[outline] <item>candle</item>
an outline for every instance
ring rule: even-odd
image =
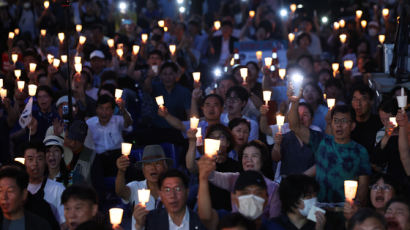
[[[346,70],[350,71],[353,67],[353,63],[354,64],[352,60],[345,60],[344,62],[344,66]]]
[[[353,203],[353,200],[356,196],[357,189],[358,185],[358,182],[353,180],[345,180],[344,183],[344,187],[345,197],[348,202]]]
[[[29,63],[29,70],[31,73],[35,72],[37,64],[35,63]]]
[[[397,127],[398,125],[397,120],[396,122],[396,117],[389,117],[389,121],[395,126],[393,127]]]
[[[384,8],[382,11],[383,18],[384,17],[388,17],[389,15],[389,9],[388,8]]]
[[[286,69],[279,69],[279,72],[278,70],[280,78],[283,80],[286,75]]]
[[[47,54],[47,59],[49,64],[52,64],[53,62],[54,56],[51,54]]]
[[[159,20],[158,22],[158,26],[162,28],[165,26],[165,21],[163,20]]]
[[[380,34],[378,37],[380,43],[383,44],[385,40],[385,35],[384,34]]]
[[[133,45],[133,55],[136,55],[134,56],[138,55],[140,48],[140,46],[138,45]]]
[[[117,56],[121,59],[123,55],[123,53],[124,53],[122,48],[117,48],[119,49],[116,49]]]
[[[219,30],[221,26],[221,22],[220,21],[216,21],[215,20],[214,25],[215,30]]]
[[[80,56],[75,56],[74,59],[74,63],[77,64],[81,64],[82,57]]]
[[[146,43],[148,39],[148,35],[144,33],[144,34],[141,35],[142,42],[145,44]]]
[[[253,11],[249,11],[249,17],[252,18],[255,16],[255,11],[251,10]]]
[[[325,93],[324,92],[323,97],[326,101],[327,97],[327,94]]]
[[[361,20],[361,25],[363,29],[365,29],[367,25],[367,21],[365,20]]]
[[[159,107],[160,105],[160,107],[164,105],[164,100],[163,96],[158,96],[155,98],[158,105]]]
[[[292,43],[293,42],[295,38],[295,34],[293,33],[289,33],[288,36],[289,42]]]
[[[212,139],[205,139],[204,142],[204,151],[207,156],[212,157],[217,154],[218,151],[220,146],[220,140]]]
[[[272,58],[271,57],[267,57],[263,60],[265,61],[265,65],[266,67],[270,67],[272,64]]]
[[[45,37],[47,32],[46,29],[41,29],[40,32],[41,36]]]
[[[4,86],[3,82],[3,78],[0,78],[0,88],[3,88],[3,84]]]
[[[190,120],[190,128],[192,129],[196,129],[198,127],[199,119],[195,117],[191,117]]]
[[[276,117],[276,121],[278,128],[278,132],[281,133],[281,128],[284,124],[284,121],[285,117],[281,115],[277,115]]]
[[[12,61],[15,65],[18,59],[18,54],[13,54],[11,55]]]
[[[356,10],[356,16],[359,20],[362,16],[363,12],[362,10]]]
[[[168,31],[168,27],[165,26],[164,28],[164,32],[167,32]]]
[[[294,13],[296,11],[297,5],[295,4],[291,4],[290,7],[291,12]]]
[[[129,156],[132,148],[132,143],[127,143],[123,142],[121,145],[121,150],[123,155],[128,156]]]
[[[5,89],[1,88],[0,91],[0,96],[3,101],[7,96],[7,89]]]
[[[20,92],[22,92],[24,88],[25,84],[25,81],[17,81],[17,85]]]
[[[402,86],[401,91],[401,96],[397,96],[397,99],[398,105],[401,109],[402,107],[402,109],[404,112],[407,105],[407,96],[404,95],[404,89]]]
[[[172,57],[175,53],[176,51],[176,45],[172,44],[170,46],[169,44],[169,49],[171,53]]]
[[[74,64],[75,71],[78,73],[81,73],[82,69],[82,64],[81,63],[78,63]]]
[[[203,144],[202,136],[201,131],[201,127],[199,127],[197,128],[196,137],[196,146],[202,146]]]
[[[28,85],[28,90],[29,96],[34,97],[36,94],[37,89],[37,85],[31,84]]]
[[[122,89],[115,89],[115,96],[116,100],[120,99],[122,97],[123,91]]]
[[[193,72],[193,78],[196,83],[198,83],[200,80],[200,74],[202,73],[198,72]]]
[[[61,55],[61,57],[60,57],[62,62],[65,63],[67,63],[67,59],[68,59],[67,55]]]
[[[110,208],[109,211],[110,221],[113,226],[117,226],[121,224],[122,220],[123,213],[123,209],[119,208]]]
[[[79,34],[82,30],[82,25],[81,24],[77,24],[76,26],[76,30]]]
[[[145,204],[149,202],[150,194],[150,190],[148,189],[139,189],[138,192],[138,199],[141,204],[145,207]]]
[[[16,69],[15,68],[14,73],[16,77],[18,81],[21,75],[21,70],[20,69]]]
[[[24,165],[25,163],[25,158],[21,157],[17,157],[13,159],[15,160],[14,161],[20,162],[20,163]]]
[[[9,32],[8,37],[10,39],[14,39],[15,36],[14,32]]]
[[[79,39],[79,44],[82,45],[86,42],[86,37],[84,36],[80,36]]]
[[[335,98],[328,98],[327,101],[328,108],[331,110],[335,105]]]
[[[14,35],[19,35],[20,30],[18,29],[20,28],[15,28],[14,33],[16,34]]]
[[[56,58],[53,60],[53,66],[56,68],[58,68],[60,64],[60,60]]]
[[[337,72],[339,68],[339,63],[332,63],[332,68],[333,72]]]
[[[47,9],[49,8],[50,4],[50,2],[48,1],[44,1],[44,8]]]
[[[65,38],[65,37],[64,33],[58,33],[58,38],[61,44],[62,42],[63,44],[63,42]]]
[[[345,43],[347,38],[347,35],[345,34],[341,34],[340,33],[339,38],[342,43]]]
[[[334,22],[333,25],[334,30],[338,30],[340,26],[339,23],[340,22]]]
[[[107,42],[107,46],[108,44],[109,48],[113,48],[114,46],[114,39],[108,39]]]
[[[270,101],[272,92],[267,90],[265,91],[263,91],[263,99],[265,102],[267,106],[269,101]]]
[[[245,82],[248,75],[248,70],[245,66],[245,68],[240,68],[240,74],[243,80],[243,82]]]
[[[262,59],[262,51],[256,51],[256,56],[258,61],[260,62]]]
[[[340,21],[339,19],[339,24],[341,28],[344,28],[345,26],[345,20],[341,19]]]

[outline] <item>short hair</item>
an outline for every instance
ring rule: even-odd
[[[151,51],[148,53],[148,58],[149,60],[150,56],[154,55],[158,55],[161,59],[162,61],[164,58],[164,57],[161,51],[156,49]]]
[[[54,94],[52,88],[47,85],[40,85],[42,86],[38,86],[36,93],[36,96],[38,96],[38,93],[41,91],[43,91],[47,93],[52,99],[53,101],[54,99]]]
[[[319,104],[323,104],[324,102],[323,98],[323,94],[322,90],[316,82],[308,82],[310,83],[306,83],[303,87],[304,90],[307,86],[310,86],[317,92],[318,96],[317,103]]]
[[[300,174],[293,174],[295,175],[290,175],[284,178],[281,183],[279,189],[279,194],[282,206],[281,205],[282,213],[286,213],[293,212],[293,209],[297,208],[299,202],[303,197],[319,192],[319,186],[315,179],[306,175]]]
[[[314,113],[314,109],[313,111],[312,105],[311,107],[308,103],[304,102],[300,102],[302,103],[299,103],[299,107],[302,106],[306,107],[308,110],[313,120]]]
[[[261,155],[261,161],[262,165],[260,170],[263,175],[270,178],[273,176],[273,172],[272,167],[271,160],[268,148],[262,141],[256,139],[249,142],[240,148],[238,155],[239,162],[241,162],[244,154],[244,150],[249,147],[254,147],[258,149],[260,151]],[[243,168],[242,163],[241,163],[241,168],[242,166]]]
[[[4,178],[10,178],[14,179],[17,185],[20,189],[21,191],[27,189],[29,181],[29,176],[26,171],[22,170],[16,166],[5,166],[0,169],[0,180]]]
[[[97,107],[104,104],[110,103],[113,109],[115,108],[115,102],[114,98],[110,97],[112,96],[106,95],[102,95],[98,97],[97,103]]]
[[[171,68],[174,73],[177,73],[179,68],[178,67],[175,63],[171,61],[169,61],[165,62],[165,63],[161,65],[160,69],[160,73],[161,73],[167,68]]]
[[[301,39],[305,37],[307,37],[310,43],[312,43],[312,41],[311,37],[308,33],[304,32],[303,32],[297,36],[296,40],[296,44],[299,45]]]
[[[400,195],[401,190],[402,192],[402,187],[398,181],[392,176],[388,174],[382,173],[375,173],[370,176],[369,186],[370,185],[376,184],[378,180],[383,179],[384,183],[392,186],[395,192],[395,196]]]
[[[77,199],[85,201],[89,201],[94,204],[97,204],[97,196],[96,192],[92,187],[85,185],[74,184],[65,189],[61,196],[61,202],[63,205],[67,203],[69,199]]]
[[[38,152],[43,152],[45,155],[46,150],[45,146],[42,142],[38,141],[30,141],[32,142],[27,143],[24,148],[23,155],[24,156],[26,151],[29,149],[34,149]]]
[[[104,90],[108,91],[109,92],[114,96],[115,95],[115,91],[116,87],[115,85],[110,83],[106,83],[106,84],[101,85],[99,89],[98,90],[97,95],[100,95],[101,91]]]
[[[394,197],[387,202],[385,207],[385,211],[387,211],[388,208],[391,204],[396,203],[400,203],[404,204],[407,208],[410,213],[410,203],[409,198],[402,196],[397,196],[395,197]]]
[[[379,213],[369,208],[364,208],[360,209],[352,216],[348,222],[347,227],[348,230],[353,230],[357,224],[361,224],[366,220],[370,218],[373,218],[377,220],[387,229],[387,223],[383,216]]]
[[[380,105],[378,109],[380,111],[382,111],[386,113],[391,113],[392,115],[396,115],[399,108],[398,105],[397,100],[394,98],[388,98],[384,100],[383,100]]]
[[[230,121],[229,120],[228,127],[231,130],[237,126],[241,124],[245,124],[248,128],[250,132],[251,127],[250,122],[247,120],[243,118],[235,118]]]
[[[235,141],[230,129],[224,125],[220,124],[215,124],[213,125],[212,125],[207,128],[205,138],[209,138],[212,133],[216,131],[220,131],[227,139],[228,142],[229,140],[229,145],[227,149],[228,154],[235,146]]]
[[[238,85],[236,86],[234,86],[229,89],[228,90],[226,94],[226,98],[227,97],[233,93],[243,102],[247,102],[249,98],[249,94],[247,90],[243,87]]]
[[[215,97],[220,103],[222,108],[224,105],[224,101],[222,97],[220,95],[216,94],[212,93],[214,94],[210,94],[206,95],[202,101],[201,106],[203,106],[206,100],[211,97]]]
[[[189,184],[188,186],[189,181],[188,177],[182,172],[177,169],[170,169],[160,175],[158,180],[158,184],[159,188],[161,188],[164,181],[167,178],[175,177],[180,178],[185,188],[187,189],[189,188]]]
[[[358,83],[351,88],[353,88],[352,92],[352,96],[353,98],[353,94],[357,91],[362,95],[368,95],[370,100],[373,100],[375,95],[375,92],[368,86],[362,83]]]
[[[331,115],[332,120],[334,116],[337,113],[349,114],[349,115],[353,122],[355,119],[355,117],[353,111],[350,106],[344,105],[336,105],[334,108],[333,110],[332,108]]]
[[[251,220],[243,216],[242,214],[238,213],[230,213],[222,218],[219,222],[216,229],[221,230],[225,228],[242,227],[247,230],[254,230],[256,229],[255,226]]]
[[[235,84],[233,85],[237,85],[238,83],[238,81],[231,75],[226,75],[222,76],[223,77],[217,79],[217,84],[219,85],[222,81],[226,80],[231,81]]]
[[[253,61],[250,61],[246,63],[246,66],[251,65],[253,65],[257,72],[259,73],[260,69],[257,63]]]

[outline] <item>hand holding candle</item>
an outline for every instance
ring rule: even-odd
[[[109,48],[113,48],[114,46],[114,39],[108,39],[107,42],[107,46],[108,44]]]
[[[123,209],[119,208],[110,208],[109,211],[110,221],[114,228],[115,228],[121,224],[122,220],[123,213]]]
[[[214,25],[215,30],[219,30],[221,26],[221,22],[220,21],[216,21],[215,20]]]
[[[172,56],[174,56],[176,51],[176,45],[172,44],[170,46],[169,44],[169,49]]]
[[[24,90],[25,82],[26,81],[17,81],[17,85],[20,92],[22,92]]]
[[[79,39],[79,43],[80,45],[84,45],[84,44],[86,41],[86,37],[84,36],[80,36]]]
[[[30,73],[32,73],[36,71],[37,64],[35,63],[29,63],[29,69]]]
[[[9,32],[8,37],[10,39],[14,39],[15,35],[15,33],[13,32]]]
[[[18,81],[21,76],[21,70],[19,69],[15,69],[14,72],[15,77],[16,75],[16,77]]]
[[[380,43],[383,44],[385,40],[385,35],[384,34],[380,34],[378,37]]]
[[[163,96],[157,96],[155,99],[159,107],[162,107],[164,104],[164,100]]]
[[[7,89],[0,88],[0,96],[3,101],[7,96]]]
[[[136,56],[138,55],[140,48],[140,46],[138,45],[133,45],[133,55]]]
[[[215,154],[216,155],[220,147],[220,140],[212,139],[205,139],[204,142],[204,151],[206,155],[212,158]]]
[[[266,105],[268,105],[269,100],[270,102],[272,92],[267,90],[265,91],[263,91],[263,100],[264,100]]]
[[[248,68],[244,67],[246,68],[241,68],[240,70],[240,74],[243,80],[244,85],[246,83],[246,79],[248,75]]]
[[[278,127],[278,132],[281,133],[281,128],[284,124],[285,116],[279,115],[277,115],[276,118],[276,123]]]
[[[41,36],[44,37],[45,37],[47,32],[46,29],[41,29],[40,32]]]
[[[396,117],[389,117],[389,122],[391,122],[394,126],[395,127],[399,126],[398,125],[397,120],[396,122]]]
[[[190,128],[193,129],[197,129],[199,123],[199,119],[195,117],[191,117],[190,120]]]
[[[201,73],[199,72],[193,72],[193,78],[196,83],[199,83],[200,79],[200,77]]]
[[[82,64],[81,63],[78,63],[74,64],[75,71],[80,74],[81,74],[82,68]]]
[[[263,60],[265,61],[265,66],[269,68],[270,68],[270,67],[272,64],[272,58],[271,57],[267,57]]]
[[[330,98],[326,99],[327,101],[327,103],[329,110],[332,110],[335,105],[335,103],[336,99],[334,98]]]
[[[121,145],[122,154],[126,156],[129,156],[132,148],[132,143],[127,143],[123,142]]]
[[[118,100],[122,97],[123,91],[124,90],[119,89],[115,89],[115,99]]]
[[[58,38],[61,44],[64,42],[65,37],[64,33],[58,33]]]
[[[81,24],[77,24],[76,27],[76,32],[79,33],[82,31],[82,25]]]
[[[37,89],[37,85],[31,84],[28,85],[28,90],[29,96],[34,97],[36,94]]]
[[[67,63],[67,59],[68,59],[67,55],[61,55],[61,57],[60,57],[62,62],[65,63]]]
[[[401,109],[402,107],[402,109],[404,112],[407,105],[407,96],[404,95],[404,88],[401,88],[401,96],[397,96],[397,99],[398,105]]]
[[[13,64],[15,65],[18,59],[18,54],[12,54],[11,57]]]
[[[255,11],[251,10],[250,12],[249,10],[249,17],[252,19],[255,15]]]
[[[347,39],[347,35],[345,34],[340,34],[339,37],[340,41],[344,44],[345,43]]]
[[[358,182],[353,180],[345,180],[344,183],[344,187],[345,197],[347,201],[351,204],[353,204],[353,201],[356,196],[357,188],[358,186]]]
[[[143,207],[146,207],[146,203],[150,202],[149,201],[150,195],[150,190],[148,189],[139,189],[138,192],[138,197],[139,201]]]
[[[259,63],[262,59],[262,51],[256,51],[256,56]]]
[[[279,69],[279,71],[278,72],[281,79],[284,80],[284,79],[286,75],[286,69]]]
[[[141,37],[142,43],[145,44],[147,42],[148,38],[148,34],[142,34]]]
[[[53,66],[56,68],[58,68],[60,64],[60,60],[56,58],[53,60]]]
[[[344,68],[348,71],[352,70],[353,66],[353,64],[354,64],[352,60],[345,60],[344,63]]]
[[[289,42],[292,43],[293,42],[295,38],[295,34],[293,33],[289,33],[288,36]]]

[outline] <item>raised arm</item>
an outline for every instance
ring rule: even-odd
[[[187,131],[187,135],[189,142],[189,146],[185,157],[186,159],[186,166],[190,173],[197,173],[198,169],[195,161],[196,153],[196,134],[197,130],[195,129],[190,129]]]
[[[290,112],[289,110],[288,116],[290,129],[295,132],[296,135],[305,143],[309,143],[310,136],[310,132],[308,127],[303,126],[300,122],[298,111],[299,101],[300,97],[300,93],[299,92],[299,96],[293,96],[293,89],[289,85],[287,94],[289,99],[291,103]]]
[[[199,118],[199,109],[198,105],[199,99],[200,99],[202,94],[202,90],[199,88],[195,88],[192,93],[191,102],[191,107],[190,112],[191,117],[195,117]]]
[[[360,177],[359,175],[358,188],[356,198],[357,202],[358,200],[359,202],[362,207],[366,207],[365,206],[367,202],[367,198],[369,182],[369,176],[367,175],[361,175]]]
[[[408,130],[408,118],[405,112],[401,110],[399,110],[396,117],[397,122],[399,126],[399,138],[398,143],[401,162],[405,171],[407,176],[410,176],[410,153],[409,149]]]
[[[124,121],[124,128],[127,128],[132,125],[133,121],[129,113],[125,107],[124,103],[126,103],[121,99],[122,98],[116,100],[116,101],[122,114]]]
[[[176,129],[181,130],[179,131],[185,132],[185,130],[186,130],[184,125],[182,122],[182,121],[168,113],[167,108],[164,106],[162,106],[158,108],[158,115],[164,118],[170,125]]]
[[[269,136],[272,136],[273,134],[271,128],[269,126],[267,118],[267,115],[269,108],[267,105],[262,105],[260,108],[260,112],[261,114],[259,124],[261,132]]]
[[[129,201],[130,195],[131,195],[131,191],[129,187],[125,185],[125,173],[127,168],[130,164],[130,162],[127,156],[122,155],[122,156],[118,158],[116,163],[117,165],[118,170],[117,175],[115,182],[115,191],[118,196],[127,201]]]

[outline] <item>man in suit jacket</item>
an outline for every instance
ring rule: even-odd
[[[162,174],[159,179],[160,195],[161,200],[165,208],[155,209],[149,212],[140,204],[135,206],[133,215],[136,220],[136,224],[135,227],[137,230],[145,228],[145,230],[156,229],[167,229],[198,230],[205,229],[196,213],[190,210],[189,209],[186,204],[188,195],[188,179],[185,174],[175,169],[172,169]]]
[[[211,48],[210,52],[212,56],[211,58],[212,63],[216,64],[220,64],[223,65],[233,52],[234,50],[234,42],[238,42],[238,39],[232,36],[233,29],[233,25],[231,21],[227,20],[224,20],[221,24],[221,29],[222,35],[217,36],[211,39]]]

